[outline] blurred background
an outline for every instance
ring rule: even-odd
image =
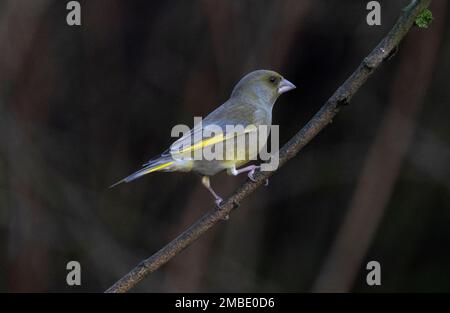
[[[169,132],[176,123],[192,125],[194,116],[203,116],[227,99],[235,83],[247,72],[260,68],[277,70],[299,87],[279,98],[274,110],[274,123],[280,125],[280,143],[284,143],[303,126],[388,31],[409,1],[381,1],[381,26],[366,25],[366,1],[253,1],[137,1],[99,0],[81,1],[82,26],[66,25],[67,1],[45,0],[1,0],[0,5],[0,215],[0,291],[103,291],[142,260],[160,248],[213,207],[212,198],[195,174],[157,173],[108,191],[108,186],[139,168],[142,163],[166,149],[173,140]],[[377,71],[326,129],[272,177],[268,187],[259,189],[232,214],[229,221],[221,223],[139,285],[134,291],[157,292],[274,292],[341,291],[364,292],[450,291],[450,43],[449,6],[445,0],[432,0],[434,20],[428,29],[413,28],[401,45],[397,54]],[[230,195],[246,178],[220,174],[211,180],[220,195]],[[71,259],[81,262],[81,287],[66,286],[66,265]],[[381,286],[371,287],[366,284],[366,264],[373,259],[381,264]]]

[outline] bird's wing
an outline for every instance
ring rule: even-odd
[[[233,139],[234,140],[238,137],[249,133],[256,132],[257,128],[247,124],[247,125],[240,121],[233,120],[229,121],[222,120],[216,124],[208,122],[205,126],[205,122],[200,126],[195,126],[191,131],[180,138],[171,145],[169,152],[173,157],[190,155],[195,151]],[[232,130],[227,130],[226,125],[240,125],[243,127],[238,127]],[[208,128],[212,125],[219,126],[221,129],[213,127]]]
[[[186,134],[173,143],[169,149],[169,153],[174,157],[182,154],[184,158],[188,154],[192,155],[192,152],[203,148],[221,143],[228,140],[236,140],[237,137],[251,133],[257,132],[257,126],[262,124],[265,125],[270,123],[270,113],[249,103],[237,103],[230,99],[208,115],[198,124],[193,127],[190,132]],[[227,125],[236,126],[242,126],[231,130],[227,129]]]
[[[226,125],[242,125],[244,128],[248,126],[245,122],[239,119],[233,118],[227,120],[222,118],[218,118],[216,123],[216,117],[215,115],[216,111],[214,111],[204,119],[201,124],[197,124],[188,132],[174,142],[173,142],[171,146],[160,155],[153,158],[142,165],[147,166],[162,157],[166,157],[171,156],[175,158],[180,158],[180,156],[186,157],[187,154],[191,154],[193,151],[225,141],[246,133],[251,132],[251,127],[240,132],[239,131],[226,133]],[[211,125],[216,125],[225,131],[223,132],[212,132],[209,134],[203,131]]]

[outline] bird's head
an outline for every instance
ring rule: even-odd
[[[296,86],[284,78],[279,73],[268,70],[257,70],[250,73],[243,77],[234,88],[231,97],[242,97],[252,101],[255,100],[266,104],[272,106],[279,95],[295,88]]]

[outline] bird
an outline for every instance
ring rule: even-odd
[[[253,145],[248,142],[249,135],[261,134],[259,126],[272,126],[272,110],[276,100],[282,94],[297,87],[277,72],[270,70],[255,70],[244,76],[234,87],[228,100],[206,116],[186,133],[174,142],[166,151],[144,163],[141,169],[110,186],[112,188],[123,183],[128,183],[150,173],[157,172],[194,172],[201,175],[201,182],[207,188],[214,198],[218,207],[224,200],[211,188],[210,177],[225,170],[230,175],[238,175],[245,172],[253,182],[255,171],[261,169],[261,165],[250,165],[243,167],[257,156],[263,146]],[[211,151],[223,151],[223,159],[194,158],[193,153],[200,152],[200,157],[206,150]],[[232,148],[239,138],[244,138],[244,145],[239,146],[235,149],[222,149],[232,142]],[[227,131],[227,126],[242,126],[241,131]],[[218,126],[221,131],[206,131]],[[261,140],[265,143],[268,137],[268,131]],[[244,157],[236,157],[239,152],[244,154]]]

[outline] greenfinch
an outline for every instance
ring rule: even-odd
[[[256,70],[244,76],[235,86],[228,100],[209,114],[199,123],[172,144],[168,150],[144,164],[143,168],[114,184],[111,188],[122,183],[127,183],[147,174],[159,171],[168,172],[187,172],[192,171],[201,175],[203,184],[214,196],[216,204],[220,205],[222,198],[215,192],[211,186],[209,177],[227,169],[228,175],[236,175],[247,172],[249,178],[253,180],[254,171],[261,168],[257,165],[251,165],[237,169],[255,158],[264,146],[251,144],[247,140],[250,133],[262,136],[261,140],[265,143],[268,137],[268,132],[261,135],[260,126],[270,126],[272,122],[272,109],[275,102],[280,95],[297,87],[276,72],[268,70]],[[211,152],[219,151],[223,157],[215,159],[191,157],[193,153],[205,153],[207,148]],[[242,125],[241,131],[227,131],[228,127]],[[244,145],[238,145],[236,150],[234,144],[239,138],[243,138]],[[237,157],[237,153],[243,153],[244,157]],[[223,149],[224,146],[233,148]]]

